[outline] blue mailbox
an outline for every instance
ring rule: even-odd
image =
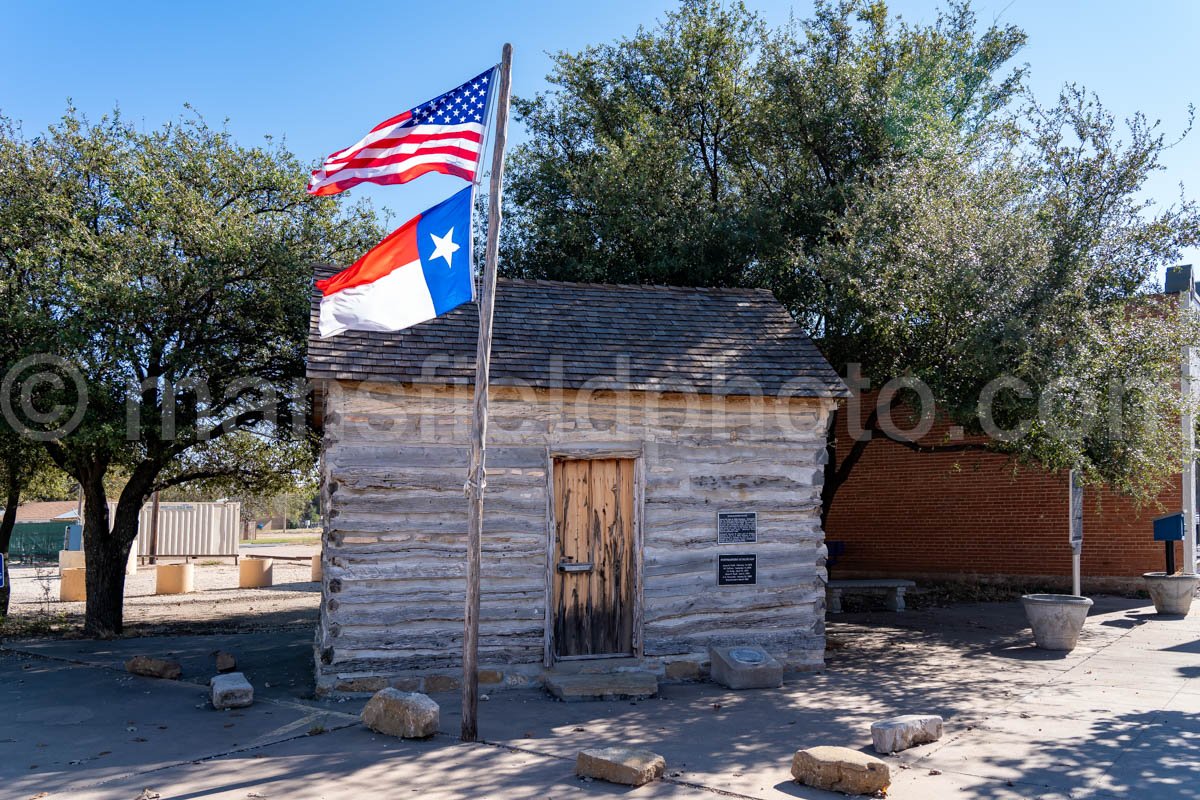
[[[1180,512],[1159,517],[1153,520],[1153,537],[1155,541],[1171,542],[1183,540],[1185,528],[1184,521],[1184,514]]]
[[[78,524],[70,524],[65,527],[66,550],[78,551],[83,549],[82,538],[82,525]]]

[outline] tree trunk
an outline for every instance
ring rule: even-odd
[[[822,487],[822,504],[820,517],[823,530],[826,526],[828,516],[839,489],[848,479],[874,436],[881,433],[878,422],[879,410],[877,404],[869,414],[863,426],[866,435],[855,440],[841,461],[837,460],[836,444],[837,430],[837,415],[833,419],[828,436],[827,445],[828,460],[825,466],[825,482]],[[893,399],[892,410],[899,402]]]
[[[0,618],[8,616],[11,593],[11,585],[9,571],[9,554],[20,496],[20,484],[10,468],[5,506],[3,516],[0,520],[0,557],[3,561],[3,584],[0,588]]]
[[[128,511],[118,506],[110,531],[108,504],[101,475],[84,482],[84,524],[83,533],[87,572],[86,577],[87,594],[84,633],[95,638],[110,638],[123,632],[123,598],[126,566],[131,545],[137,533],[136,511],[130,524]]]
[[[0,621],[8,616],[11,594],[11,579],[9,569],[9,561],[8,552],[0,553],[3,560],[3,587],[0,587]]]
[[[836,407],[831,413],[831,418],[827,435],[823,480],[822,484],[820,520],[822,530],[824,530],[830,508],[838,488],[837,428],[840,411]]]

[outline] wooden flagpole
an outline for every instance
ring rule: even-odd
[[[465,613],[464,624],[461,740],[467,742],[476,741],[478,736],[478,654],[480,590],[481,540],[485,478],[485,449],[488,408],[488,386],[501,211],[502,176],[509,112],[512,46],[505,43],[499,71],[500,83],[496,111],[496,124],[492,158],[488,204],[488,223],[482,291],[479,298],[479,324],[474,396],[473,426],[467,489],[469,508]]]

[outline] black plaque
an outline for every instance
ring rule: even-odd
[[[757,558],[756,554],[718,554],[717,586],[745,585],[757,585]]]
[[[717,515],[717,544],[740,544],[757,542],[757,512],[733,512],[719,511]]]

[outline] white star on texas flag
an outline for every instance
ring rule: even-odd
[[[452,226],[445,236],[440,237],[431,233],[430,235],[435,247],[434,251],[430,257],[430,261],[439,258],[443,258],[446,262],[448,268],[453,268],[452,260],[453,254],[460,249],[460,245],[455,243],[452,238],[454,229]]]

